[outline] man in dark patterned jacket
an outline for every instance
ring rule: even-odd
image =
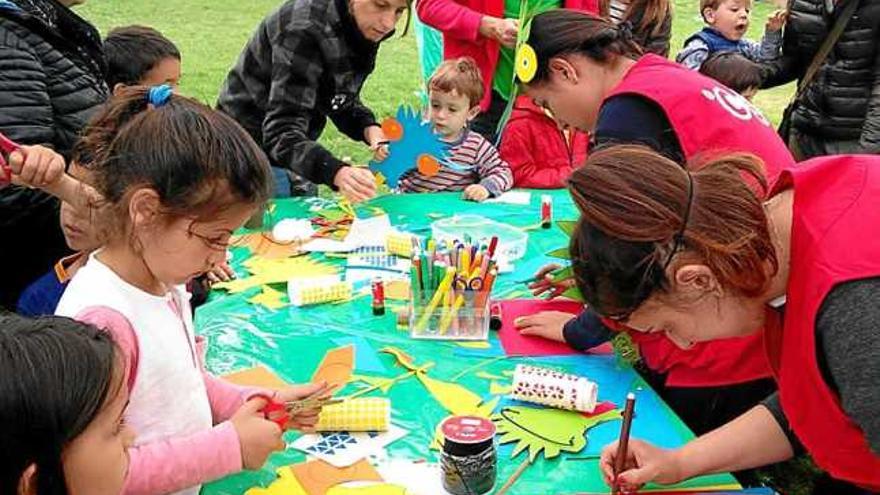
[[[105,101],[109,94],[104,78],[106,69],[100,37],[96,29],[68,8],[83,0],[0,0],[0,132],[21,144],[50,146],[67,158],[82,129],[96,109]],[[40,191],[16,186],[0,188],[0,307],[12,309],[20,291],[28,284],[44,273],[61,257],[68,252],[59,224],[58,200]]]
[[[338,189],[348,198],[358,202],[375,195],[375,180],[368,169],[351,166],[339,159],[316,141],[330,118],[339,130],[352,139],[365,142],[379,156],[383,155],[385,137],[370,110],[360,101],[360,92],[365,80],[374,69],[379,43],[392,35],[397,21],[409,7],[408,0],[289,0],[262,21],[227,77],[220,94],[217,107],[236,119],[262,147],[275,167],[282,167],[312,182],[325,184]]]

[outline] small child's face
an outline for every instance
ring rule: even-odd
[[[704,10],[703,14],[707,24],[719,32],[726,38],[733,41],[738,41],[743,38],[749,26],[749,19],[751,8],[751,0],[725,0],[715,9],[708,8]]]
[[[176,89],[179,83],[181,76],[181,61],[173,57],[168,57],[161,60],[152,67],[140,80],[139,84],[146,86],[155,86],[164,84],[168,84]]]
[[[62,202],[60,209],[60,224],[68,247],[76,252],[91,251],[100,246],[97,230],[92,221],[93,211],[83,211],[66,202]],[[72,162],[69,168],[70,175],[83,182],[90,184],[90,175],[86,169],[80,166],[76,162]]]
[[[758,92],[758,88],[753,86],[753,87],[746,88],[746,89],[741,92],[741,95],[746,99],[750,101],[752,101],[752,100],[757,93]]]
[[[467,96],[459,95],[457,91],[445,92],[431,89],[429,93],[430,101],[428,117],[433,126],[435,132],[448,139],[457,138],[470,120],[476,117],[480,110],[478,106],[472,107]]]
[[[133,228],[136,233],[142,259],[156,280],[165,285],[179,285],[203,274],[226,261],[226,253],[234,231],[243,225],[257,209],[257,205],[237,204],[221,209],[209,219],[203,220],[187,216],[174,218],[163,213],[157,194],[151,189],[147,188],[133,192],[129,208],[132,213]]]
[[[62,453],[64,477],[70,494],[83,495],[94,495],[114,493],[121,493],[128,468],[128,456],[126,451],[133,443],[135,432],[124,425],[123,412],[127,404],[129,394],[124,385],[110,388],[117,391],[106,402],[102,408],[84,431],[71,441]]]

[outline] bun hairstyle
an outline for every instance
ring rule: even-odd
[[[259,205],[271,195],[271,175],[268,159],[251,137],[231,118],[192,99],[171,93],[168,86],[153,87],[134,86],[125,88],[93,118],[74,154],[83,158],[81,165],[90,171],[96,188],[109,204],[105,217],[109,228],[106,234],[111,237],[127,230],[129,193],[138,188],[149,187],[157,192],[164,214],[178,217],[209,218],[224,208],[243,203]]]
[[[572,54],[580,54],[600,63],[606,63],[619,56],[635,59],[643,54],[641,47],[634,41],[632,29],[628,23],[617,26],[610,21],[585,12],[568,9],[555,9],[536,15],[531,21],[528,44],[534,49],[537,61],[537,69],[534,77],[528,84],[544,82],[549,75],[548,65],[551,58]]]
[[[576,282],[589,304],[605,316],[626,317],[657,290],[666,291],[671,287],[665,271],[682,259],[707,265],[724,288],[745,296],[755,296],[761,293],[779,267],[762,201],[742,177],[748,176],[766,189],[761,161],[751,154],[729,154],[687,169],[644,146],[622,145],[608,147],[591,153],[586,163],[572,174],[568,186],[581,215],[570,246]]]

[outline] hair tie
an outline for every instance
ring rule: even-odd
[[[675,235],[673,247],[662,267],[664,272],[671,262],[675,254],[684,242],[684,236],[690,217],[693,198],[694,186],[692,174],[686,168],[684,171],[688,180],[688,184],[687,201],[682,223],[680,228]]]
[[[622,22],[617,26],[618,38],[622,41],[628,42],[634,40],[633,26],[631,22],[627,20]]]
[[[173,88],[168,84],[161,84],[163,85],[151,86],[146,95],[147,102],[157,108],[166,104],[170,99],[173,93]]]

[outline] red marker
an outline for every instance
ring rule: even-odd
[[[488,255],[490,259],[494,258],[495,251],[497,247],[498,241],[498,237],[496,236],[492,236],[488,248]]]

